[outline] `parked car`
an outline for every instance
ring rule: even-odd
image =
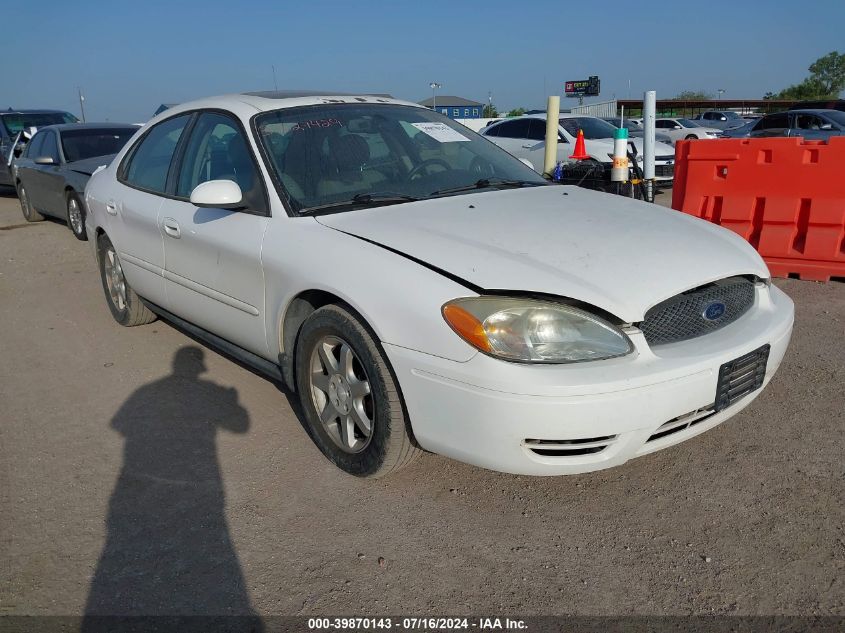
[[[754,120],[748,121],[742,126],[725,130],[721,132],[721,138],[745,138],[749,136],[751,131],[759,121],[759,120]]]
[[[43,127],[36,133],[12,166],[13,176],[24,218],[30,222],[43,220],[45,214],[66,220],[69,228],[79,240],[87,239],[85,227],[85,207],[83,200],[85,186],[90,176],[98,167],[107,165],[114,156],[139,129],[136,125],[108,123],[91,123],[87,124],[54,125]]]
[[[624,126],[628,131],[629,138],[644,138],[645,131],[642,125],[629,119],[623,119],[620,117],[611,117],[602,119],[617,128]],[[672,138],[666,134],[658,130],[655,134],[655,141],[669,145],[673,144]]]
[[[109,310],[120,325],[138,326],[162,316],[298,392],[305,426],[322,452],[341,469],[359,476],[381,476],[409,462],[421,448],[494,470],[539,475],[574,473],[610,467],[688,439],[729,419],[751,402],[780,366],[793,324],[793,302],[771,282],[766,265],[754,249],[736,233],[685,214],[638,201],[550,183],[497,146],[450,119],[417,104],[377,96],[318,93],[250,93],[183,103],[152,119],[108,167],[93,174],[86,188],[87,224]]]
[[[75,123],[79,121],[73,114],[58,110],[14,110],[10,109],[4,112],[0,112],[0,185],[13,186],[14,182],[12,177],[11,168],[12,161],[23,149],[26,143],[39,127],[56,124]]]
[[[745,121],[738,113],[728,110],[726,111],[707,111],[696,116],[691,120],[698,122],[704,125],[722,130],[726,130],[743,125]]]
[[[831,109],[809,109],[805,110],[793,110],[767,115],[755,123],[748,135],[753,138],[761,137],[799,136],[810,140],[825,140],[833,136],[840,136],[845,134],[845,112]]]
[[[528,160],[537,172],[542,172],[544,167],[546,114],[530,115],[509,119],[482,129],[481,134],[518,158]],[[561,113],[559,121],[558,161],[566,161],[568,156],[572,154],[579,129],[584,132],[586,150],[592,159],[604,163],[610,163],[613,150],[613,137],[616,127],[597,117]],[[674,148],[669,145],[657,142],[655,146],[655,170],[656,180],[664,184],[671,184],[674,176]],[[642,161],[643,138],[630,138],[638,153],[638,160]]]
[[[706,139],[714,139],[722,136],[722,130],[716,128],[706,127],[694,121],[684,118],[657,118],[655,122],[656,128],[661,132],[671,138],[672,145],[679,140]]]

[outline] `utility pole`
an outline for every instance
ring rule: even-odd
[[[442,88],[442,84],[435,82],[431,82],[430,87],[432,90],[432,110],[436,111],[436,89]]]
[[[81,91],[81,87],[78,87],[78,94],[80,105],[82,121],[84,124],[86,121],[84,106],[84,101],[85,99]]]
[[[276,77],[275,66],[271,65],[275,91],[279,92],[278,91],[278,87]]]
[[[722,94],[726,92],[726,91],[727,90],[719,88],[721,89],[717,89],[718,97],[719,100],[721,100]]]

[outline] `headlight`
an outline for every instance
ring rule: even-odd
[[[528,299],[501,297],[458,298],[445,304],[442,309],[443,318],[461,338],[484,353],[506,360],[537,363],[568,363],[611,358],[625,355],[633,351],[633,346],[625,334],[607,322],[579,309],[564,304]]]

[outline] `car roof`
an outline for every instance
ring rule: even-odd
[[[102,122],[104,123],[81,123],[55,124],[48,126],[42,126],[38,128],[39,131],[47,129],[52,129],[60,132],[68,130],[93,129],[137,129],[141,126],[137,124],[119,123]]]
[[[4,111],[0,111],[0,115],[13,114],[68,114],[68,112],[64,110],[48,109],[14,109],[10,108]]]
[[[835,110],[830,109],[812,108],[808,108],[804,109],[795,109],[787,111],[790,113],[799,113],[819,115],[825,115]],[[774,113],[772,114],[783,114],[784,112]]]
[[[316,105],[331,105],[347,103],[375,103],[403,105],[429,109],[416,103],[393,98],[388,95],[369,93],[347,93],[332,91],[298,90],[285,91],[247,92],[213,96],[182,103],[164,111],[152,119],[150,123],[166,119],[183,112],[201,109],[220,109],[229,111],[244,118],[248,118],[261,112],[287,108]]]

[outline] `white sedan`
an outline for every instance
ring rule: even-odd
[[[655,124],[658,132],[668,135],[674,143],[680,140],[705,139],[713,139],[721,137],[723,133],[722,130],[705,126],[695,121],[683,118],[657,118]]]
[[[409,463],[422,448],[497,471],[555,476],[607,468],[685,440],[727,420],[750,404],[776,371],[787,348],[793,324],[793,302],[775,286],[761,257],[735,233],[687,215],[633,200],[550,183],[498,147],[442,115],[415,104],[378,96],[301,93],[253,93],[205,99],[171,108],[146,124],[109,166],[93,175],[86,189],[87,222],[109,310],[120,325],[139,326],[161,316],[298,392],[305,424],[319,449],[340,468],[357,476],[381,476]]]
[[[542,173],[544,167],[546,114],[534,114],[504,120],[482,129],[480,133],[516,157],[529,161],[537,173]],[[617,128],[606,121],[597,117],[573,114],[561,114],[559,120],[557,158],[558,162],[566,162],[573,152],[579,131],[583,131],[586,151],[592,160],[608,164],[612,163],[613,137]],[[672,183],[674,176],[674,162],[675,156],[673,147],[664,143],[655,142],[655,177],[658,182]],[[633,137],[628,140],[634,145],[638,153],[637,160],[643,162],[643,138]]]

